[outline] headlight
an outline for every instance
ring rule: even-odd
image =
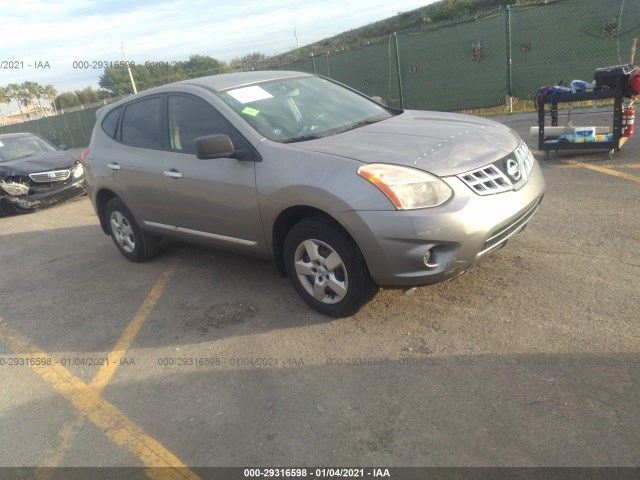
[[[398,210],[406,210],[433,207],[443,204],[452,196],[452,189],[443,181],[434,175],[412,168],[386,164],[369,164],[358,168],[357,173],[372,183],[384,193]]]
[[[27,195],[29,191],[29,186],[24,184],[13,182],[1,182],[0,186],[4,191],[10,195],[15,196]]]
[[[526,173],[527,177],[531,174],[535,160],[531,152],[525,142],[522,142],[519,147],[515,150],[515,154],[520,162],[525,168]]]
[[[73,177],[77,179],[78,178],[79,178],[83,175],[84,171],[82,164],[78,163],[73,171]]]

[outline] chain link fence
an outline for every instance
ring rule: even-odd
[[[58,115],[49,116],[38,119],[0,127],[0,134],[24,132],[36,133],[57,145],[66,145],[70,148],[78,148],[88,146],[96,119],[96,111],[101,107],[94,107],[79,110]]]
[[[628,63],[632,40],[640,35],[640,0],[549,0],[543,3],[496,9],[415,30],[380,37],[355,45],[332,49],[325,54],[316,54],[283,64],[275,57],[255,66],[259,68],[309,72],[333,78],[370,96],[380,96],[388,105],[414,109],[452,111],[505,105],[508,98],[532,99],[539,87],[579,79],[591,82],[595,68]],[[71,147],[82,147],[88,145],[95,120],[96,107],[0,128],[0,133],[30,131]]]
[[[123,97],[114,97],[88,105],[73,107],[59,110],[57,115],[49,115],[36,120],[32,120],[0,127],[0,134],[26,132],[35,133],[52,142],[56,145],[65,145],[71,148],[79,148],[88,146],[96,119],[96,113],[98,109]]]
[[[278,65],[277,57],[266,62],[267,68],[311,72],[330,77],[372,96],[379,96],[389,105],[407,108],[449,111],[489,107],[505,104],[508,96],[531,100],[540,86],[567,82],[576,79],[591,81],[596,68],[629,63],[632,40],[640,35],[640,2],[636,0],[559,0],[536,4],[495,9],[469,17],[429,26],[425,29],[399,33],[360,44],[310,56],[285,65]]]

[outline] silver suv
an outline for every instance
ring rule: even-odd
[[[270,71],[227,74],[189,80],[158,87],[124,99],[100,110],[85,161],[88,192],[103,228],[126,258],[135,262],[147,261],[157,252],[160,239],[167,236],[274,259],[280,273],[289,277],[295,289],[312,308],[333,317],[352,315],[383,286],[408,288],[452,279],[473,266],[479,259],[504,245],[511,236],[522,230],[538,209],[546,187],[539,166],[517,133],[496,122],[465,115],[393,109],[329,79],[303,73]]]

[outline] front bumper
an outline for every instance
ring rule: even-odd
[[[52,206],[66,201],[86,193],[84,176],[72,183],[67,184],[60,188],[44,192],[27,195],[15,196],[8,195],[0,196],[0,201],[6,206],[12,207],[16,210],[26,212],[33,211]]]
[[[521,231],[535,214],[544,194],[545,184],[539,165],[535,162],[527,184],[518,190],[485,196],[477,195],[456,177],[444,178],[454,191],[454,197],[447,203],[439,207],[410,211],[352,211],[339,213],[335,216],[350,233],[363,253],[373,280],[381,286],[398,287],[409,287],[435,283],[451,279],[461,274],[487,255],[503,246],[511,236]],[[424,254],[430,252],[429,266],[425,265]]]

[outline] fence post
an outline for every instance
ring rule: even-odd
[[[507,4],[506,11],[506,30],[507,52],[507,91],[508,99],[509,113],[513,113],[512,88],[512,49],[511,26],[511,6]]]
[[[313,51],[310,55],[312,66],[312,70],[315,75],[316,73],[316,68],[314,55]]]
[[[329,56],[329,52],[328,50],[326,55],[327,71],[327,77],[331,78],[330,75],[330,67]]]
[[[397,66],[397,74],[399,90],[400,108],[404,109],[404,104],[402,84],[401,71],[401,66],[399,54],[399,48],[398,43],[397,32],[394,32],[393,35],[395,41]]]

